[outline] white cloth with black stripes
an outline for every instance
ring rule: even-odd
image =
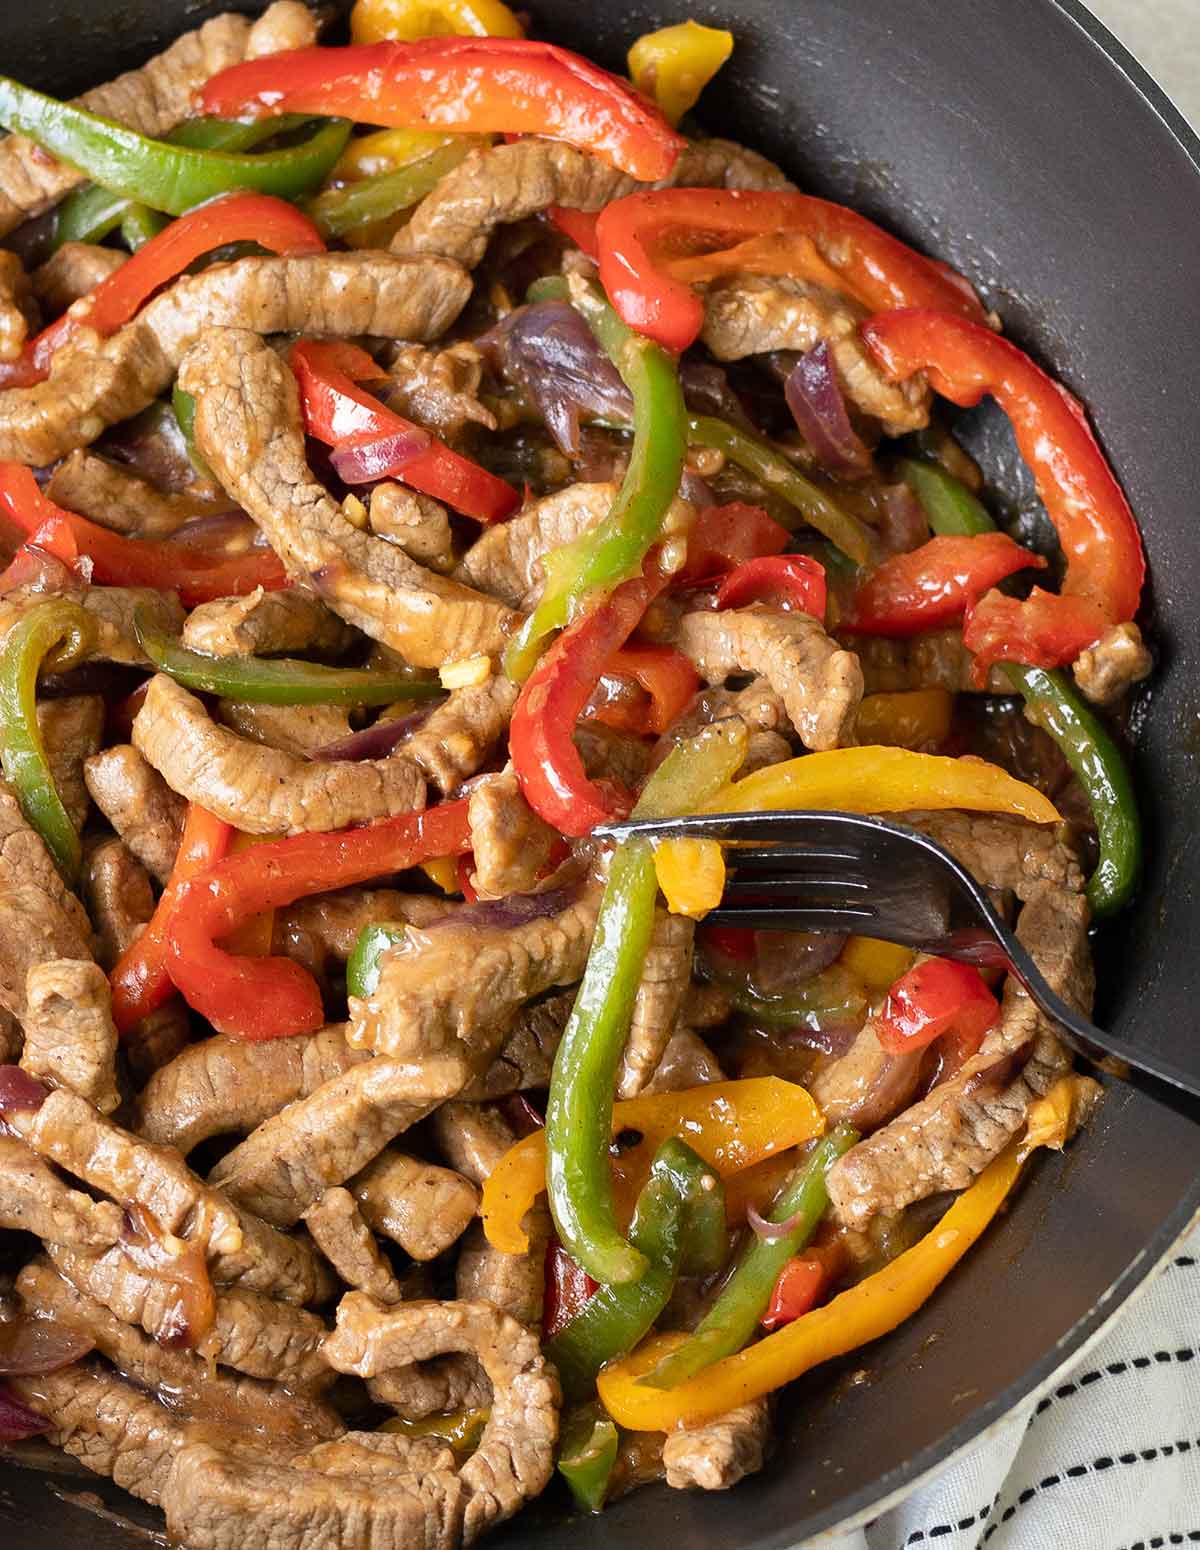
[[[864,1529],[820,1541],[821,1550],[1105,1550],[1157,1550],[1200,1541],[1200,1228],[1181,1240],[1153,1282],[1074,1370],[1000,1426],[983,1442]]]

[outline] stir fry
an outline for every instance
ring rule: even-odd
[[[884,1336],[925,1303],[992,1222],[1036,1147],[1063,1147],[1101,1097],[1015,980],[871,939],[714,926],[726,865],[713,841],[605,842],[595,830],[619,818],[815,807],[890,816],[941,843],[990,890],[1056,992],[1085,1012],[1094,992],[1088,928],[1130,902],[1141,862],[1138,811],[1123,752],[1134,688],[1152,669],[1137,621],[1146,566],[1136,521],[1076,398],[1011,343],[971,282],[848,208],[801,191],[756,151],[703,133],[702,90],[735,50],[732,33],[686,20],[631,41],[625,77],[544,39],[500,0],[356,0],[347,42],[297,0],[276,0],[259,19],[220,15],[131,73],[68,104],[0,78],[0,753],[0,1444],[41,1436],[163,1511],[174,1544],[340,1550],[467,1543],[547,1490],[591,1513],[642,1483],[721,1490],[764,1466],[774,1406],[797,1376]],[[989,397],[1008,419],[1046,518],[1013,522],[967,451],[960,413]]]

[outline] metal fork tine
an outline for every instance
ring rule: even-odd
[[[855,881],[842,876],[811,876],[803,873],[776,875],[751,873],[747,875],[739,872],[727,878],[724,897],[728,899],[764,891],[787,891],[797,895],[824,890],[841,894],[869,892],[869,884],[864,881]]]
[[[874,928],[875,916],[871,910],[774,906],[762,910],[742,905],[731,909],[719,907],[704,916],[705,924],[728,925],[762,930],[779,929],[819,933],[843,934],[854,933],[878,935]]]

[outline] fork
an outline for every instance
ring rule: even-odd
[[[1194,1120],[1200,1120],[1200,1076],[1100,1029],[1066,1003],[1051,988],[1027,951],[1001,918],[986,890],[942,847],[919,832],[877,818],[833,811],[775,811],[632,820],[598,828],[595,835],[614,840],[704,838],[723,843],[728,878],[721,904],[704,918],[708,923],[760,929],[862,934],[981,967],[1000,967],[1016,977],[1043,1013],[1057,1024],[1066,1045],[1088,1062]]]

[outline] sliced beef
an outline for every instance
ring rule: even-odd
[[[454,660],[499,653],[515,620],[511,613],[493,601],[413,563],[399,548],[356,527],[308,469],[297,385],[289,369],[260,338],[241,329],[210,330],[189,353],[180,372],[180,384],[197,399],[195,433],[198,444],[223,487],[259,524],[292,576],[315,589],[334,611],[417,666],[437,667]],[[437,320],[443,328],[453,314],[444,298],[461,303],[471,288],[465,274],[456,292],[451,276],[439,272],[412,287],[441,309]]]
[[[516,1134],[499,1108],[491,1104],[452,1099],[440,1107],[430,1119],[430,1129],[438,1149],[449,1165],[476,1186],[482,1187],[503,1156],[516,1142]]]
[[[211,720],[201,700],[163,673],[152,678],[133,725],[134,745],[171,788],[246,832],[274,835],[333,830],[424,807],[425,783],[411,761],[401,754],[376,761],[312,761],[249,742]]]
[[[96,935],[96,960],[104,969],[109,970],[136,939],[154,912],[155,900],[148,873],[118,837],[108,837],[85,846],[82,892]]]
[[[530,611],[539,600],[544,584],[543,559],[549,552],[573,540],[608,515],[619,486],[608,481],[588,484],[577,483],[527,504],[516,516],[483,530],[453,573],[458,581],[498,598],[516,610]]]
[[[454,566],[454,544],[448,512],[436,501],[388,480],[375,486],[370,498],[369,521],[371,531],[380,538],[393,544],[417,564],[440,574],[450,573]]]
[[[509,928],[460,923],[457,916],[424,931],[410,930],[401,943],[381,955],[378,987],[365,999],[351,998],[348,1043],[391,1056],[415,1059],[448,1047],[486,1053],[489,1060],[519,1006],[553,987],[572,983],[582,977],[599,908],[599,889],[589,886],[555,912]]]
[[[589,779],[608,779],[629,790],[637,790],[649,772],[652,748],[643,738],[608,727],[597,721],[586,719],[577,723],[572,738],[579,752]]]
[[[45,493],[57,504],[115,531],[147,539],[163,539],[173,534],[188,521],[213,509],[211,503],[203,502],[186,493],[170,493],[159,490],[128,467],[81,448],[62,461],[53,472]]]
[[[885,1051],[880,1044],[875,1020],[870,1018],[856,1036],[847,1052],[821,1065],[807,1086],[830,1123],[845,1122],[853,1124],[861,1133],[870,1132],[897,1114],[910,1102],[919,1084],[924,1051],[897,1055]]]
[[[304,1214],[303,1220],[314,1241],[346,1285],[370,1296],[381,1303],[390,1304],[403,1300],[403,1290],[381,1250],[352,1193],[339,1186],[328,1190]]]
[[[752,1401],[704,1424],[669,1432],[662,1447],[667,1485],[677,1489],[695,1487],[706,1490],[728,1489],[763,1466],[771,1416],[766,1398]]]
[[[979,1052],[946,1082],[842,1157],[829,1172],[829,1194],[837,1219],[846,1226],[860,1230],[874,1215],[895,1211],[940,1191],[963,1189],[1004,1147],[1024,1122],[1030,1104],[1069,1068],[1070,1060],[1051,1024],[1012,977],[1005,983],[1000,1020],[987,1036]],[[1087,939],[1088,913],[1086,898],[1044,884],[1031,895],[1018,920],[1017,934],[1054,990],[1079,1011],[1089,1013],[1094,981]],[[1024,1061],[1015,1077],[1011,1073],[1012,1056]]]
[[[109,586],[91,586],[82,591],[76,599],[91,617],[96,629],[96,641],[81,662],[106,662],[142,667],[150,666],[137,641],[133,623],[134,613],[141,608],[148,609],[154,621],[169,631],[177,631],[183,619],[183,611],[174,595],[161,593],[150,589]],[[15,623],[45,598],[44,594],[25,586],[0,597],[0,639],[4,638]]]
[[[123,1210],[113,1202],[99,1201],[71,1188],[21,1140],[0,1133],[0,1228],[31,1233],[48,1240],[86,1249],[108,1247],[121,1238]]]
[[[56,317],[122,266],[130,255],[123,250],[83,241],[69,241],[56,248],[53,254],[33,272],[32,281],[36,297],[47,317]]]
[[[444,1415],[483,1408],[491,1402],[491,1387],[477,1360],[469,1355],[454,1352],[429,1360],[389,1369],[367,1382],[369,1395],[375,1403],[388,1406],[406,1420],[421,1420],[433,1415]]]
[[[0,1006],[22,1019],[26,1008],[26,979],[30,967],[51,959],[88,958],[91,954],[91,929],[80,901],[68,890],[41,839],[25,820],[13,791],[0,782]]]
[[[199,606],[190,613],[182,632],[182,643],[190,649],[218,657],[249,655],[295,654],[299,653],[335,656],[342,654],[354,641],[353,631],[312,592],[298,585],[269,593],[259,588],[243,596],[217,599]]]
[[[417,344],[400,345],[392,352],[388,363],[391,385],[387,393],[389,405],[403,415],[426,427],[445,440],[454,441],[468,424],[477,424],[488,430],[497,429],[496,417],[480,401],[479,394],[482,377],[482,358],[474,343],[460,341],[447,346],[433,349]]]
[[[546,866],[559,835],[532,811],[523,795],[511,765],[499,773],[482,777],[472,788],[467,807],[475,869],[470,880],[479,898],[494,898],[531,891]]]
[[[8,250],[0,250],[0,362],[12,362],[20,357],[32,324],[35,328],[37,311],[30,280],[18,255]]]
[[[363,928],[369,925],[405,923],[421,926],[454,911],[458,903],[444,896],[408,894],[393,889],[356,887],[303,899],[275,914],[273,949],[299,960],[317,976],[325,974],[330,959],[341,965],[347,961]]]
[[[980,687],[973,680],[974,659],[963,643],[960,629],[924,632],[903,641],[878,637],[846,636],[846,644],[860,657],[866,693],[942,688],[952,693],[977,691]],[[996,694],[1011,694],[1011,688],[1000,667],[992,667],[984,692]]]
[[[670,1037],[656,1068],[642,1090],[646,1094],[682,1091],[692,1087],[724,1080],[724,1074],[719,1063],[708,1046],[691,1027],[678,1027]]]
[[[161,884],[166,882],[173,867],[183,825],[186,804],[132,744],[115,744],[85,761],[84,776],[90,796],[133,854]]]
[[[520,1009],[510,1025],[500,1051],[482,1076],[473,1080],[463,1090],[463,1097],[472,1101],[502,1097],[517,1091],[548,1087],[555,1054],[574,1001],[574,991],[570,990],[545,997]]]
[[[654,929],[643,967],[617,1083],[617,1096],[622,1099],[634,1097],[646,1087],[658,1068],[672,1034],[690,982],[695,925],[693,920],[658,909]]]
[[[223,699],[218,703],[217,714],[221,722],[241,738],[299,759],[308,760],[320,750],[345,738],[351,731],[349,715],[345,707],[329,704],[305,705],[279,705]]]
[[[777,350],[808,351],[823,340],[828,342],[840,383],[848,399],[863,413],[879,420],[888,435],[899,435],[928,425],[931,392],[921,375],[894,384],[875,361],[860,336],[859,327],[868,311],[837,292],[800,279],[742,274],[714,282],[707,290],[702,340],[718,360],[727,361]]]
[[[1144,643],[1138,626],[1131,621],[1114,626],[1099,640],[1082,652],[1071,667],[1077,686],[1089,700],[1103,707],[1115,704],[1132,685],[1148,677],[1153,668],[1153,658]]]
[[[421,769],[427,779],[444,797],[456,792],[462,783],[480,770],[506,734],[519,689],[503,675],[495,675],[482,684],[453,690],[447,700],[436,708],[403,745],[405,756]]]
[[[838,747],[849,733],[862,693],[862,675],[856,657],[827,636],[820,622],[808,614],[757,605],[719,612],[696,611],[682,616],[677,643],[707,682],[716,685],[737,674],[760,674],[785,704],[790,721],[805,747],[817,751]]]
[[[38,722],[53,780],[68,816],[76,830],[81,830],[90,811],[90,801],[84,778],[84,763],[102,746],[105,718],[105,701],[98,695],[74,695],[39,702],[37,710]]]
[[[639,187],[621,172],[565,144],[531,138],[473,153],[443,178],[393,240],[393,250],[407,254],[436,254],[451,257],[471,268],[481,260],[496,227],[523,220],[557,204],[593,211]],[[708,186],[740,188],[791,188],[777,168],[760,156],[730,142],[717,139],[690,144],[679,158],[668,182],[682,186]]]
[[[141,411],[169,386],[192,344],[215,329],[253,329],[262,334],[303,331],[340,337],[362,335],[429,337],[439,335],[454,318],[470,291],[468,279],[451,265],[432,260],[405,262],[380,253],[363,252],[245,258],[214,266],[176,283],[141,310],[134,320],[106,339],[84,325],[54,356],[48,379],[34,386],[0,392],[0,457],[43,465],[97,439],[104,429]]]
[[[1085,882],[1077,855],[1057,828],[1034,825],[1016,817],[946,811],[900,815],[896,819],[915,828],[943,847],[986,887],[1014,893],[1023,901],[1046,885],[1078,894]]]
[[[89,959],[51,959],[30,968],[26,984],[26,1009],[23,1021],[25,1039],[21,1067],[50,1086],[66,1088],[79,1095],[105,1114],[113,1112],[121,1103],[116,1077],[117,1032],[113,1022],[109,984],[104,969]]]
[[[411,1065],[388,1059],[369,1060],[332,1079],[264,1122],[220,1161],[210,1177],[232,1200],[278,1226],[292,1226],[326,1189],[344,1183],[374,1158],[394,1138],[428,1115],[437,1104],[460,1091],[471,1072],[463,1060],[447,1056]]]
[[[475,1187],[459,1173],[410,1156],[389,1146],[367,1168],[349,1183],[350,1190],[368,1226],[394,1240],[413,1260],[429,1261],[456,1242],[476,1213],[479,1198]]]

